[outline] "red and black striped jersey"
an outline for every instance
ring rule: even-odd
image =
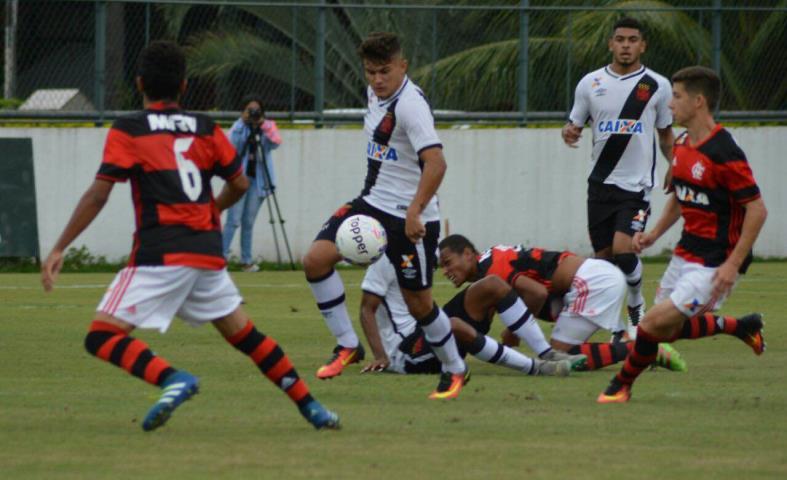
[[[130,181],[136,226],[129,265],[178,265],[209,269],[220,269],[226,265],[222,250],[220,215],[211,190],[211,179],[214,175],[229,180],[241,174],[241,160],[221,129],[207,116],[183,111],[175,104],[155,103],[145,110],[119,118],[114,122],[107,136],[102,163],[95,178],[116,182]]]
[[[549,251],[539,248],[532,248],[526,249],[521,245],[514,246],[496,245],[482,253],[478,258],[478,269],[480,277],[495,275],[512,285],[520,275],[526,276],[544,285],[550,292],[552,287],[552,277],[559,264],[567,257],[576,255],[571,252],[565,251]]]
[[[760,197],[760,192],[744,153],[727,130],[717,125],[708,138],[697,145],[691,145],[686,131],[677,138],[674,147],[672,171],[672,186],[680,206],[684,224],[680,239],[675,250],[675,254],[689,261],[712,267],[720,266],[728,257],[740,238],[745,210],[742,205]],[[751,261],[751,251],[739,272],[744,273]]]

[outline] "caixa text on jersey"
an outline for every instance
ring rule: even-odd
[[[382,161],[384,160],[397,161],[398,157],[397,153],[395,149],[386,145],[382,145],[375,142],[369,141],[367,145],[367,156],[372,159]]]
[[[602,120],[598,122],[598,131],[602,133],[633,134],[643,134],[643,127],[640,121],[625,119],[616,119],[614,120]]]

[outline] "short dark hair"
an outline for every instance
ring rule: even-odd
[[[713,112],[717,107],[720,99],[721,89],[721,80],[715,71],[707,67],[701,66],[690,66],[679,70],[673,74],[671,78],[673,83],[682,83],[687,92],[695,95],[700,93],[706,100],[709,111]]]
[[[243,96],[240,103],[240,110],[243,111],[249,103],[253,102],[257,102],[260,106],[261,111],[263,116],[265,115],[265,106],[262,99],[262,95],[258,93],[254,92],[255,93],[250,93]]]
[[[387,63],[397,55],[401,53],[401,46],[397,35],[390,32],[373,32],[368,35],[358,48],[358,53],[361,58],[376,64],[382,64]]]
[[[449,235],[439,242],[438,247],[439,250],[447,249],[452,252],[458,254],[463,253],[465,249],[469,249],[474,253],[478,253],[477,249],[469,239],[459,234],[452,234]]]
[[[139,57],[137,73],[142,79],[144,94],[151,100],[174,100],[178,98],[181,84],[185,78],[186,72],[186,64],[185,53],[178,45],[170,41],[154,41],[144,48]]]
[[[612,28],[611,35],[614,36],[615,31],[619,28],[626,28],[635,29],[639,31],[642,38],[644,39],[646,34],[645,29],[642,23],[636,19],[631,17],[622,17],[616,21]]]

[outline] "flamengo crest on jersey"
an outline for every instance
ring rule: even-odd
[[[402,218],[406,217],[406,211],[415,195],[421,176],[422,166],[419,156],[420,152],[431,147],[442,147],[434,126],[434,120],[428,103],[422,91],[406,76],[402,85],[396,93],[384,100],[375,96],[371,88],[367,87],[368,107],[364,120],[364,131],[368,139],[366,148],[367,174],[361,197],[372,206],[392,215]],[[434,196],[422,213],[422,221],[433,221],[439,219],[437,200]]]
[[[616,75],[608,66],[587,74],[577,85],[574,104],[570,116],[571,123],[581,127],[588,121],[592,124],[593,143],[592,158],[592,171],[588,181],[615,185],[621,189],[633,192],[644,191],[646,201],[655,182],[656,146],[656,130],[670,126],[672,122],[672,116],[668,106],[671,96],[671,85],[667,79],[643,66],[640,70],[624,76]]]

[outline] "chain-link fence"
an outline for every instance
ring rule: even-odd
[[[65,117],[108,118],[120,111],[138,108],[142,101],[134,86],[135,58],[151,39],[172,39],[187,47],[189,62],[189,89],[182,103],[187,109],[213,111],[219,116],[238,110],[240,97],[252,91],[261,93],[272,116],[324,120],[356,117],[364,104],[364,76],[355,48],[370,31],[389,30],[400,34],[413,78],[424,90],[442,119],[499,119],[519,121],[564,118],[572,103],[575,84],[586,73],[610,62],[607,40],[613,23],[624,14],[636,17],[647,26],[648,48],[642,62],[666,76],[689,64],[705,64],[721,72],[724,85],[723,117],[787,120],[787,1],[720,1],[597,0],[593,1],[496,0],[485,7],[468,0],[422,2],[358,0],[354,3],[320,0],[292,2],[241,1],[163,2],[129,1],[34,1],[6,0],[4,11],[4,106],[0,118]]]

